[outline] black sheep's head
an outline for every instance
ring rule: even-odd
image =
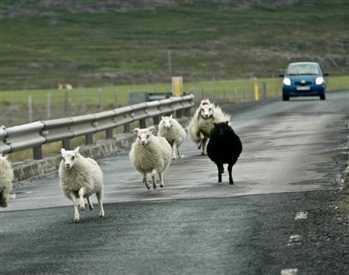
[[[228,133],[233,131],[229,121],[225,121],[225,122],[214,123],[214,128],[212,130],[211,135],[214,134],[220,136],[224,136]]]

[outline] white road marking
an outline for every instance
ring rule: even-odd
[[[296,275],[298,271],[298,269],[286,269],[282,270],[280,275]]]
[[[290,246],[296,243],[298,243],[302,240],[302,236],[300,235],[291,235],[289,239],[288,245],[286,246]]]
[[[305,211],[305,212],[300,211],[300,212],[297,213],[295,217],[295,220],[303,219],[307,219],[308,214],[309,213]]]

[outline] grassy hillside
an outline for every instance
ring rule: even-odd
[[[291,0],[269,1],[241,0],[201,1],[147,0],[129,1],[123,0],[89,1],[29,0],[1,0],[1,29],[0,84],[1,90],[36,89],[56,88],[60,82],[67,82],[75,86],[96,87],[129,84],[170,83],[171,76],[178,75],[183,76],[185,83],[206,80],[224,80],[255,77],[272,77],[283,71],[288,62],[302,60],[319,61],[325,71],[333,75],[347,75],[349,70],[349,22],[348,16],[349,4],[348,0],[295,1]]]

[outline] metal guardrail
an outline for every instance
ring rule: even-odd
[[[191,113],[191,109],[194,105],[194,95],[185,95],[181,97],[172,97],[164,100],[147,102],[131,105],[108,111],[98,113],[66,118],[35,122],[7,128],[3,126],[0,129],[0,136],[1,140],[0,147],[1,154],[7,154],[28,149],[33,148],[33,159],[43,159],[42,145],[62,140],[62,146],[66,149],[71,149],[70,140],[76,137],[85,136],[85,144],[93,144],[93,134],[99,132],[106,131],[106,138],[113,138],[113,129],[120,126],[124,126],[124,132],[129,132],[131,123],[139,120],[139,128],[146,128],[146,119],[153,118],[154,125],[158,125],[160,116],[175,113],[177,118],[184,116],[190,117]]]

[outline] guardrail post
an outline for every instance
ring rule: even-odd
[[[176,118],[182,118],[183,110],[177,110],[176,113]]]
[[[62,141],[62,148],[67,149],[65,150],[70,150],[71,149],[70,140],[71,139],[65,139],[63,140]]]
[[[128,123],[124,125],[124,133],[130,132],[131,131],[130,128],[130,123]]]
[[[155,116],[154,118],[153,116],[153,123],[154,125],[158,125],[160,121],[159,118],[159,116]]]
[[[106,138],[108,139],[113,138],[113,129],[107,129],[106,132]]]
[[[40,146],[36,146],[38,147],[33,147],[33,158],[36,160],[42,159],[43,157],[42,151],[42,147]]]
[[[146,120],[144,119],[143,119],[139,120],[140,129],[141,128],[146,128]]]
[[[85,137],[85,144],[93,144],[93,134],[89,133],[91,134],[86,134]]]

